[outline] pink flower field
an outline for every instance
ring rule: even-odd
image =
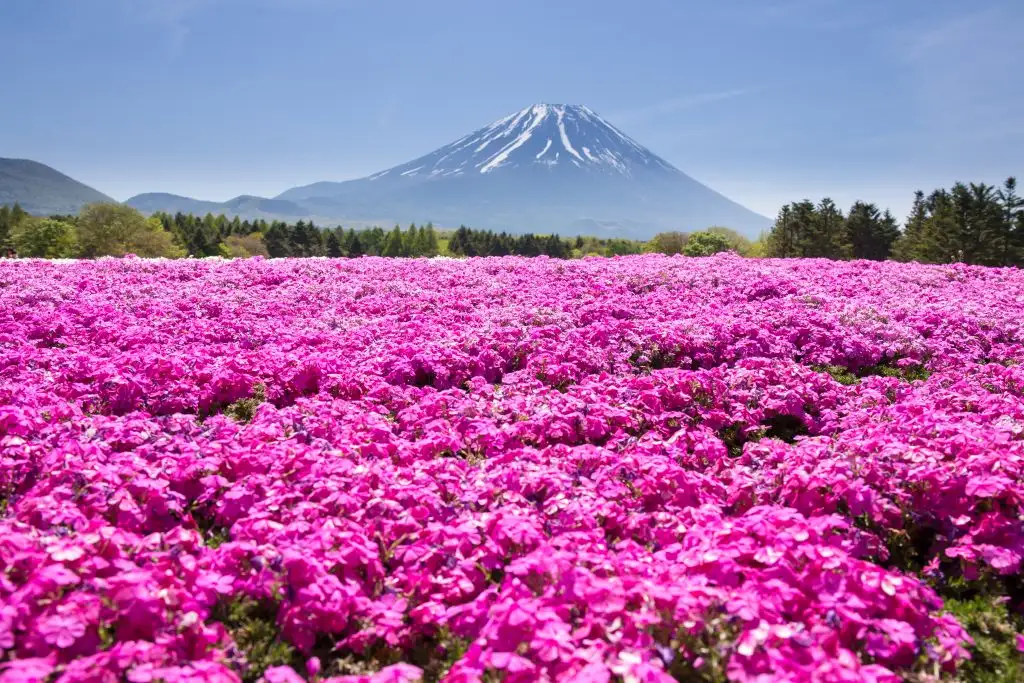
[[[813,260],[692,259],[651,255],[610,259],[393,259],[0,261],[0,682],[409,681],[739,681],[953,681],[986,664],[968,619],[950,605],[989,605],[1013,625],[1024,597],[1024,274],[1014,269]],[[1015,656],[1021,638],[1012,627],[998,642]]]

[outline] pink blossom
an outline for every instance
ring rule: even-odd
[[[86,630],[85,624],[73,615],[56,614],[41,619],[37,626],[46,642],[59,648],[69,648],[76,640],[84,635]]]
[[[0,661],[0,681],[43,680],[59,666],[62,683],[96,680],[237,681],[251,668],[243,641],[234,642],[227,615],[252,619],[305,660],[304,672],[273,667],[264,680],[396,683],[422,679],[424,661],[454,683],[499,675],[510,681],[666,681],[682,670],[734,681],[894,681],[957,673],[971,639],[932,587],[955,581],[1014,582],[1024,566],[1024,341],[1024,277],[1019,270],[913,264],[646,256],[609,259],[335,259],[0,261]],[[363,673],[329,677],[348,665]]]

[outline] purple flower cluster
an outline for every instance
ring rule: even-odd
[[[970,637],[936,592],[948,582],[1018,582],[1024,559],[1024,276],[1018,270],[810,260],[691,259],[653,256],[563,262],[543,258],[176,261],[0,262],[0,682],[221,681],[404,683],[417,680],[604,683],[614,681],[729,680],[738,682],[939,680],[969,658]]]

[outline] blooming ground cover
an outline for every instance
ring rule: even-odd
[[[757,681],[1021,680],[1019,611],[1024,599],[1024,273],[1011,269],[801,260],[691,259],[653,256],[608,259],[334,260],[0,261],[0,681],[333,681]]]

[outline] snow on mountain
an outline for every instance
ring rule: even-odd
[[[448,177],[474,173],[488,174],[502,169],[557,166],[631,176],[635,168],[653,169],[679,173],[673,166],[633,140],[585,106],[537,104],[500,119],[479,130],[416,160],[371,176],[371,180],[400,176]]]
[[[360,179],[341,182],[324,181],[290,189],[272,200],[246,196],[220,204],[161,194],[146,194],[128,201],[146,211],[212,210],[233,215],[291,218],[306,216],[320,224],[383,225],[432,222],[439,227],[469,226],[513,233],[536,232],[569,235],[587,234],[647,239],[659,232],[673,230],[693,231],[721,224],[753,237],[771,225],[770,220],[743,207],[685,174],[583,105],[536,104],[511,114],[412,161]]]
[[[536,104],[504,117],[426,155],[361,179],[343,182],[320,182],[288,190],[277,198],[302,204],[318,215],[364,220],[432,222],[444,226],[470,225],[474,227],[515,232],[531,231],[630,237],[645,239],[663,230],[695,230],[722,224],[754,237],[771,224],[769,220],[742,207],[685,174],[583,105]]]

